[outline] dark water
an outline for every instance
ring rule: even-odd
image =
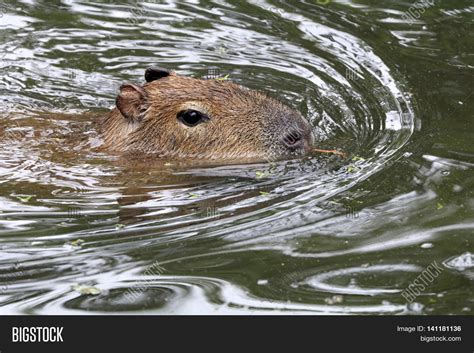
[[[26,0],[2,2],[0,6],[0,312],[4,314],[165,313],[205,313],[470,314],[474,304],[473,236],[474,232],[474,126],[473,122],[474,10],[472,0],[382,1],[209,1],[99,2]],[[97,137],[90,123],[113,106],[118,86],[127,81],[142,82],[144,69],[154,63],[194,77],[204,77],[211,66],[237,83],[267,92],[301,111],[312,123],[321,148],[336,148],[347,153],[345,158],[315,154],[306,159],[249,165],[201,165],[172,162],[151,164],[129,163],[93,150]],[[425,285],[410,297],[403,291],[422,275]],[[425,268],[436,272],[427,279]]]

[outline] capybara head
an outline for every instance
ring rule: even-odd
[[[153,67],[146,70],[145,77],[147,83],[142,86],[131,84],[122,85],[116,101],[116,106],[103,121],[102,130],[106,149],[124,152],[135,152],[173,158],[232,160],[233,159],[274,159],[294,155],[302,155],[310,149],[313,142],[313,136],[310,124],[296,111],[278,101],[263,94],[223,80],[203,80],[180,76],[165,69]]]

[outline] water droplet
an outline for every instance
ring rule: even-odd
[[[407,306],[408,310],[417,313],[421,313],[424,307],[424,305],[420,303],[414,302],[412,302]]]
[[[450,171],[448,170],[444,170],[440,173],[445,176],[450,175]]]
[[[268,280],[266,279],[259,279],[257,282],[258,285],[266,285],[268,284]]]
[[[432,248],[435,246],[431,243],[422,243],[420,247],[424,249],[427,249]]]

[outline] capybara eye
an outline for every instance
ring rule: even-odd
[[[186,125],[192,127],[197,125],[200,123],[205,121],[209,119],[207,115],[200,112],[196,110],[192,110],[188,109],[190,110],[186,110],[179,112],[177,116],[180,121]]]

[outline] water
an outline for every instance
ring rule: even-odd
[[[0,8],[0,106],[0,312],[4,314],[189,313],[434,314],[472,314],[474,295],[472,259],[473,248],[474,126],[472,122],[473,40],[471,28],[474,9],[470,0],[427,1],[416,7],[409,1],[380,1],[358,0],[285,2],[201,1],[108,2],[23,0],[3,3]],[[152,64],[167,67],[187,76],[204,77],[212,66],[237,83],[269,93],[302,112],[312,123],[320,148],[344,150],[346,158],[316,153],[300,160],[244,165],[175,162],[142,163],[97,152],[93,147],[98,141],[93,123],[113,105],[118,88],[124,81],[143,82],[144,69]],[[414,298],[407,299],[405,289],[431,266],[441,269]]]

